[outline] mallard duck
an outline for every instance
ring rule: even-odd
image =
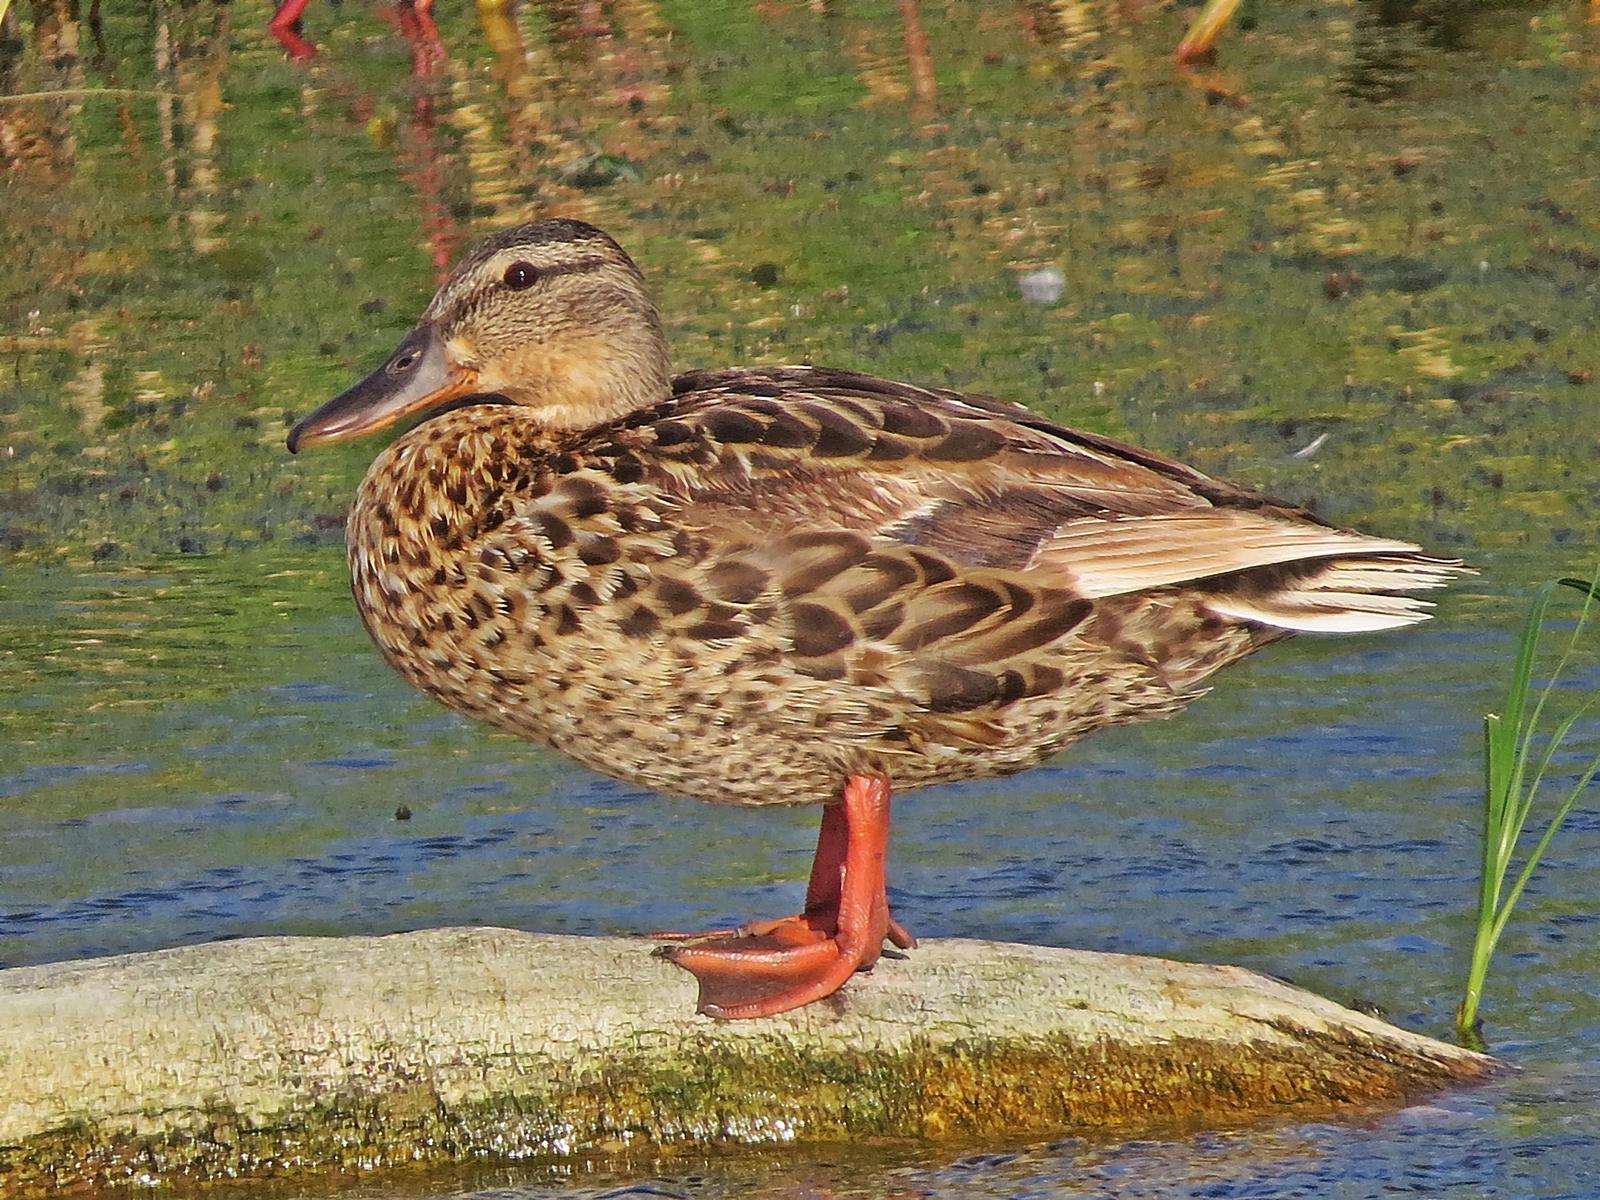
[[[412,331],[379,369],[293,427],[290,451],[421,419],[372,462],[348,515],[347,538],[355,606],[383,657],[413,685],[462,713],[558,750],[597,771],[649,788],[736,805],[822,804],[823,817],[803,912],[704,935],[668,934],[663,954],[698,977],[701,1012],[724,1019],[772,1015],[827,996],[912,936],[891,917],[884,887],[891,791],[1021,771],[1096,729],[1176,713],[1217,669],[1295,631],[1358,633],[1422,621],[1429,604],[1401,593],[1439,587],[1464,568],[1407,542],[1330,527],[1302,509],[1216,479],[1162,455],[1058,424],[1001,400],[810,366],[671,372],[659,315],[636,264],[606,232],[576,220],[535,221],[487,238],[456,267]]]

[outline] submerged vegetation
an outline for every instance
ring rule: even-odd
[[[0,249],[11,268],[0,276],[0,557],[83,565],[333,544],[361,453],[291,463],[281,447],[288,424],[374,364],[465,241],[536,215],[579,215],[619,234],[657,284],[679,367],[807,361],[1014,398],[1058,419],[1146,445],[1295,500],[1323,499],[1329,518],[1483,554],[1579,537],[1599,512],[1587,422],[1600,362],[1587,322],[1600,186],[1572,132],[1596,50],[1559,6],[1535,24],[1514,4],[1266,4],[1203,80],[1172,65],[1181,14],[1156,5],[1137,18],[1081,1],[977,5],[694,2],[436,4],[437,36],[384,21],[385,5],[311,5],[303,19],[316,56],[291,60],[268,30],[268,0],[87,6],[45,0],[13,8],[0,43]]]
[[[1465,994],[1456,1017],[1462,1039],[1475,1046],[1481,1043],[1477,1016],[1491,959],[1522,892],[1582,793],[1600,770],[1600,753],[1593,757],[1557,803],[1536,843],[1524,854],[1521,867],[1507,886],[1517,847],[1521,844],[1543,782],[1577,723],[1600,703],[1600,696],[1592,696],[1560,719],[1547,734],[1540,731],[1546,707],[1576,653],[1594,601],[1600,593],[1600,575],[1590,582],[1570,577],[1545,582],[1536,591],[1521,633],[1502,712],[1485,715],[1485,783],[1481,868],[1475,933]],[[1562,586],[1578,589],[1586,598],[1549,678],[1535,694],[1534,671],[1549,605]]]

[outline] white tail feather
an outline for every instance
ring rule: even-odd
[[[1398,556],[1421,550],[1415,544],[1297,522],[1249,511],[1211,509],[1114,521],[1096,519],[1071,522],[1059,529],[1037,556],[1036,564],[1064,572],[1083,596],[1094,598],[1118,595],[1278,564],[1344,555],[1396,556],[1370,559],[1336,558],[1341,563],[1409,561]],[[1408,584],[1384,584],[1384,588],[1404,589]]]
[[[1453,576],[1460,573],[1460,568],[1442,568],[1441,564],[1427,560],[1408,559],[1394,560],[1337,560],[1328,564],[1315,580],[1317,589],[1352,591],[1430,590],[1446,586]]]
[[[1263,594],[1221,594],[1207,599],[1204,606],[1215,615],[1293,631],[1332,633],[1375,632],[1414,624],[1427,619],[1433,606],[1429,601],[1391,593],[1439,588],[1470,569],[1456,562],[1419,557],[1407,558],[1337,559],[1276,591]]]
[[[1428,618],[1430,603],[1395,593],[1436,589],[1471,570],[1456,561],[1429,558],[1414,543],[1372,536],[1291,519],[1265,510],[1205,509],[1118,519],[1083,519],[1064,524],[1041,549],[1033,564],[1058,571],[1078,593],[1093,600],[1180,585],[1208,593],[1202,603],[1216,616],[1292,631],[1321,632],[1370,632],[1410,625]]]
[[[1425,601],[1410,601],[1403,611],[1381,611],[1373,607],[1339,609],[1318,607],[1310,604],[1294,606],[1271,599],[1260,603],[1231,597],[1206,602],[1206,609],[1216,615],[1298,632],[1343,633],[1374,632],[1407,626],[1427,619],[1432,605]]]

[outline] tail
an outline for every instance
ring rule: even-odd
[[[1376,632],[1410,625],[1428,619],[1433,602],[1401,593],[1439,589],[1471,570],[1458,560],[1434,558],[1419,553],[1384,553],[1368,557],[1340,557],[1242,573],[1233,587],[1220,587],[1202,603],[1214,615],[1295,632],[1342,633]]]
[[[1180,587],[1199,597],[1202,608],[1216,616],[1285,631],[1371,633],[1426,620],[1432,603],[1403,593],[1437,589],[1472,570],[1460,561],[1428,556],[1416,544],[1338,529],[1268,511],[1216,508],[1168,514],[1070,522],[1059,529],[1042,551],[1039,560],[1083,596],[1093,599]]]

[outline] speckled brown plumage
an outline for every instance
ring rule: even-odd
[[[1251,570],[1159,581],[1134,593],[1098,596],[1052,548],[1064,529],[1188,518],[1192,539],[1301,527],[1355,547],[1361,539],[1313,524],[1307,516],[1149,454],[1058,428],[1010,406],[831,370],[779,368],[681,375],[669,400],[596,429],[552,435],[515,405],[462,408],[428,421],[386,450],[367,473],[349,520],[354,596],[367,627],[388,661],[416,686],[466,714],[549,745],[598,770],[661,790],[744,804],[832,801],[848,773],[883,772],[900,788],[1021,770],[1096,728],[1176,712],[1214,671],[1284,632],[1217,614],[1215,601],[1259,583]]]
[[[1462,568],[1402,542],[1330,528],[1307,513],[1137,448],[1057,425],[1012,404],[835,370],[788,367],[698,372],[671,378],[659,320],[637,268],[612,238],[578,221],[548,221],[497,234],[468,255],[387,364],[295,426],[289,448],[359,435],[412,415],[426,418],[377,457],[361,486],[347,526],[355,603],[382,655],[414,685],[455,709],[640,785],[729,804],[826,804],[804,912],[673,948],[668,957],[700,978],[702,1011],[720,1017],[770,1016],[827,995],[876,961],[883,941],[915,944],[889,913],[884,883],[891,790],[1021,770],[1098,728],[1174,713],[1221,667],[1290,632],[1392,629],[1424,618],[1427,605],[1401,593],[1440,586]]]

